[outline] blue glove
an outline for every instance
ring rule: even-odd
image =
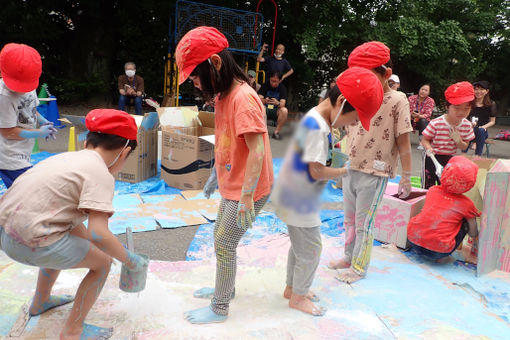
[[[130,270],[134,272],[138,272],[144,270],[148,265],[149,261],[145,258],[128,250],[126,250],[127,254],[127,258],[128,258],[125,264]]]
[[[42,125],[40,129],[41,133],[41,138],[44,137],[47,141],[50,137],[51,138],[54,140],[56,140],[56,133],[59,131],[53,126],[53,122],[47,122]],[[46,134],[47,132],[47,135],[43,136],[43,134]]]
[[[25,139],[36,138],[45,138],[47,141],[49,137],[56,139],[55,133],[56,134],[57,133],[57,129],[53,127],[53,123],[48,123],[47,125],[43,125],[39,130],[22,130],[19,134],[20,137]]]
[[[204,186],[203,191],[204,196],[208,199],[209,199],[212,194],[214,194],[215,191],[217,187],[218,182],[217,181],[217,175],[216,170],[214,167],[213,170],[210,175]]]

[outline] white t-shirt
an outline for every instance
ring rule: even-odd
[[[316,227],[321,225],[320,214],[319,215],[321,205],[320,197],[327,181],[317,181],[312,178],[309,171],[309,163],[317,162],[328,166],[331,161],[331,143],[332,139],[330,127],[318,111],[313,108],[302,118],[289,147],[283,163],[271,197],[272,202],[276,204],[276,215],[288,225],[296,227]]]
[[[0,79],[0,128],[8,128],[19,127],[25,129],[35,129],[37,126],[37,107],[39,103],[35,90],[24,94],[18,94],[8,89],[2,79]],[[25,168],[31,165],[30,160],[31,153],[35,143],[34,139],[13,140],[7,139],[0,135],[0,169],[5,170],[16,170]]]
[[[115,181],[101,156],[96,151],[86,149],[78,152],[66,152],[48,158],[40,162],[17,178],[13,184],[0,199],[0,227],[4,228],[5,232],[20,242],[30,247],[42,247],[50,245],[61,239],[73,228],[79,225],[88,218],[89,211],[93,210],[113,214],[113,207],[112,203]]]

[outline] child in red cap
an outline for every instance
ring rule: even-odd
[[[434,155],[438,162],[443,166],[447,164],[451,157],[457,153],[457,149],[464,150],[475,137],[473,130],[472,124],[466,119],[471,111],[471,104],[474,98],[474,90],[472,84],[464,81],[453,84],[446,89],[445,94],[448,112],[440,117],[431,120],[427,127],[423,132],[423,138],[421,142],[425,150],[424,157],[424,165],[422,171],[422,186],[427,189],[440,182],[440,178],[436,175],[436,168],[430,156]]]
[[[31,167],[30,159],[36,138],[46,138],[51,137],[55,140],[56,128],[36,111],[39,103],[35,90],[37,88],[42,70],[42,64],[40,55],[36,50],[29,46],[21,44],[9,43],[3,47],[0,53],[0,73],[2,77],[0,81],[0,176],[8,189],[15,179]],[[36,129],[39,122],[40,128]]]
[[[370,130],[366,129],[360,124],[347,126],[347,144],[349,149],[350,166],[347,176],[343,178],[344,212],[345,219],[344,224],[346,232],[344,256],[338,260],[330,262],[329,267],[335,269],[345,269],[337,275],[339,280],[347,283],[351,283],[363,278],[366,274],[370,260],[373,241],[374,215],[386,188],[388,178],[396,176],[399,157],[402,164],[402,175],[399,185],[400,198],[406,198],[411,191],[411,150],[409,134],[412,130],[409,114],[409,105],[405,94],[391,89],[388,84],[388,80],[392,73],[392,64],[390,58],[390,50],[384,43],[373,41],[362,44],[355,48],[351,53],[348,59],[349,68],[356,66],[365,68],[373,72],[381,82],[384,92],[383,102],[375,116],[370,120]]]
[[[234,294],[236,267],[236,248],[241,238],[254,221],[256,216],[267,200],[273,182],[272,159],[267,130],[264,106],[254,89],[249,85],[249,81],[245,73],[236,63],[228,48],[228,40],[215,28],[202,26],[189,31],[180,41],[175,52],[179,73],[179,83],[183,82],[189,77],[201,92],[206,101],[217,96],[215,107],[215,168],[211,179],[217,178],[218,186],[222,198],[214,230],[215,251],[217,260],[215,288],[204,288],[196,292],[194,296],[206,298],[213,297],[210,306],[188,312],[184,316],[190,323],[203,323],[222,322],[227,319],[230,301]],[[216,181],[210,180],[205,188],[206,194],[214,191]]]
[[[84,320],[97,298],[108,275],[113,257],[124,263],[135,272],[141,270],[148,264],[144,258],[127,250],[108,229],[108,219],[114,212],[112,204],[115,181],[113,175],[121,169],[129,154],[137,145],[137,127],[134,119],[125,112],[107,109],[98,109],[90,112],[86,117],[86,125],[89,130],[83,151],[58,154],[42,161],[21,175],[0,199],[0,248],[10,257],[18,262],[40,268],[36,291],[29,311],[30,315],[38,315],[52,308],[74,301],[73,307],[60,335],[60,339],[95,338],[106,339],[112,335],[113,330],[85,324]],[[52,296],[51,291],[61,269],[88,268],[89,272],[82,281],[75,296]],[[88,228],[82,223],[88,219]]]
[[[476,219],[480,214],[469,197],[462,195],[472,188],[476,182],[478,166],[467,158],[460,156],[453,156],[446,165],[441,176],[441,184],[430,188],[427,194],[425,204],[421,212],[410,220],[407,228],[408,238],[413,249],[419,254],[439,262],[444,261],[461,243],[467,233],[472,237],[476,237],[478,233]]]
[[[331,159],[332,141],[331,128],[343,127],[359,119],[364,128],[369,129],[371,119],[380,107],[383,97],[383,90],[380,82],[374,74],[368,70],[360,67],[353,67],[344,71],[337,79],[334,87],[328,91],[328,97],[305,115],[299,124],[289,148],[273,191],[271,200],[276,206],[276,215],[287,224],[291,245],[288,256],[286,287],[283,296],[289,300],[289,307],[317,316],[322,316],[326,310],[313,303],[319,300],[310,290],[319,261],[322,248],[320,232],[320,196],[328,179],[338,178],[348,173],[346,168],[331,168]]]

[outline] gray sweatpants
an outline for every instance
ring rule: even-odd
[[[376,210],[384,194],[388,180],[387,177],[376,176],[353,170],[349,170],[347,176],[343,178],[344,212],[344,225],[346,233],[345,238],[345,256],[344,260],[351,263],[351,268],[360,275],[365,276],[370,260],[374,237],[373,232]]]
[[[287,277],[286,284],[292,288],[293,293],[300,295],[306,295],[312,285],[316,270],[319,264],[322,246],[320,231],[320,227],[313,227],[307,228],[290,226],[289,224],[288,229],[291,245],[288,255],[287,272]]]
[[[236,249],[241,238],[246,231],[237,226],[237,217],[238,201],[228,200],[222,197],[214,229],[214,242],[216,257],[216,271],[215,292],[211,304],[211,309],[216,313],[222,315],[228,315],[229,305],[230,300],[235,288],[235,279],[237,266]],[[268,199],[268,195],[254,202],[255,213],[258,214]]]

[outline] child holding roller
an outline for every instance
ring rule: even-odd
[[[320,196],[328,179],[338,178],[347,174],[347,168],[332,168],[330,155],[332,139],[331,129],[342,127],[359,119],[363,127],[368,130],[370,126],[370,121],[381,105],[383,98],[383,89],[380,82],[372,72],[360,67],[353,67],[344,71],[337,79],[334,87],[329,90],[327,98],[309,111],[300,122],[284,161],[272,195],[272,201],[276,206],[276,215],[287,224],[288,232],[291,242],[288,257],[286,286],[283,296],[289,300],[289,307],[317,316],[323,316],[325,309],[315,304],[319,300],[310,290],[319,261],[322,247],[320,232],[321,221],[320,216]]]
[[[31,316],[40,314],[52,308],[74,301],[71,312],[60,334],[61,339],[106,339],[112,336],[113,328],[103,328],[83,323],[102,289],[110,269],[113,256],[135,272],[143,269],[148,263],[144,258],[125,249],[108,229],[108,219],[113,213],[114,175],[122,168],[129,154],[137,145],[137,127],[134,119],[125,112],[107,109],[95,109],[86,116],[86,125],[89,131],[85,144],[85,149],[81,151],[64,153],[51,157],[37,164],[19,177],[0,199],[0,248],[10,257],[18,262],[40,268],[36,290],[29,312]],[[51,291],[61,269],[88,268],[89,272],[82,281],[75,296],[52,296]],[[88,229],[82,224],[88,218]]]
[[[215,171],[217,175],[219,190],[222,197],[214,229],[214,239],[216,258],[216,281],[215,288],[204,288],[194,293],[196,297],[213,298],[209,306],[184,313],[189,322],[198,324],[222,322],[227,319],[230,301],[234,294],[236,270],[236,248],[241,238],[254,221],[256,216],[267,200],[273,182],[272,159],[267,130],[264,106],[253,88],[249,85],[249,81],[245,73],[236,63],[228,48],[228,42],[224,35],[214,28],[202,26],[189,31],[181,40],[176,49],[176,60],[179,70],[179,83],[184,82],[188,77],[207,100],[218,95],[215,105]]]
[[[422,186],[427,189],[440,182],[440,178],[436,172],[436,168],[430,156],[434,155],[438,162],[444,167],[453,156],[457,153],[457,149],[464,150],[468,147],[470,141],[475,139],[472,124],[466,119],[470,113],[471,109],[471,104],[474,99],[474,90],[472,84],[464,81],[456,83],[448,87],[445,92],[445,96],[447,103],[447,113],[430,121],[423,133],[423,138],[421,142],[425,150],[422,172]]]

